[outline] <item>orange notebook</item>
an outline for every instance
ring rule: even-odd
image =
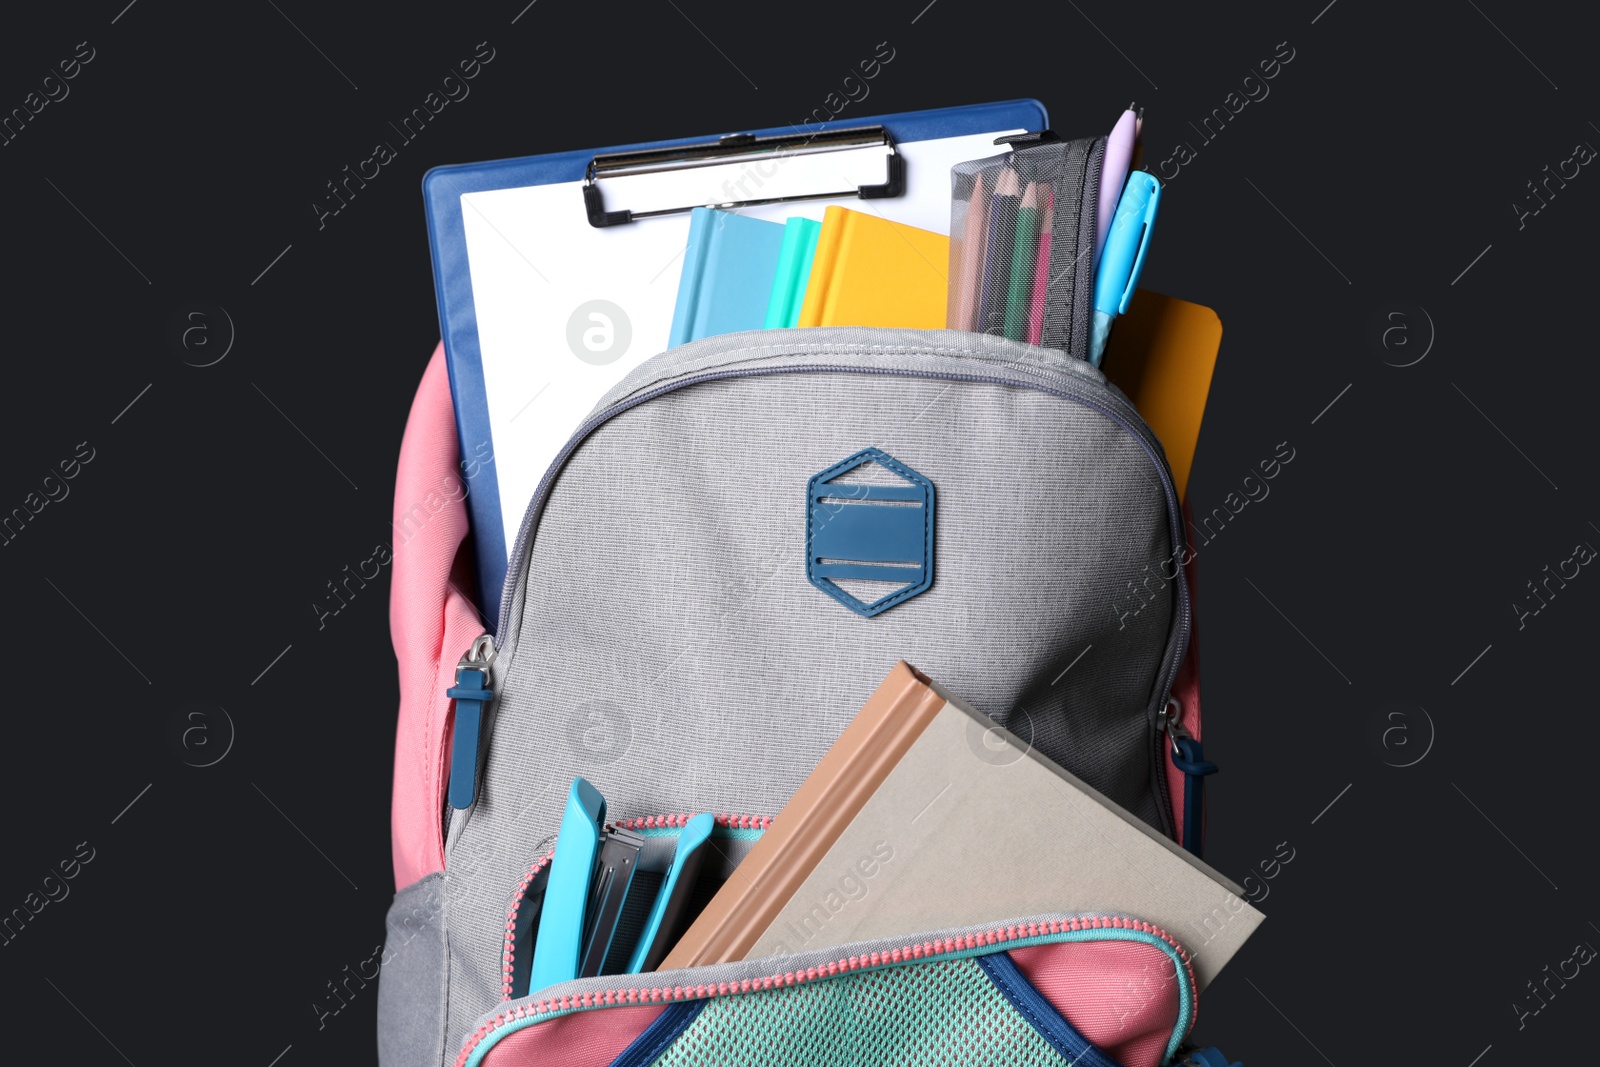
[[[1184,498],[1222,335],[1220,319],[1210,308],[1153,292],[1136,290],[1128,314],[1117,321],[1101,367],[1107,378],[1127,395],[1161,442],[1168,459],[1180,498]]]
[[[826,209],[798,325],[803,327],[844,325],[938,329],[945,328],[948,285],[949,238],[941,234],[888,221],[880,216],[832,206]]]

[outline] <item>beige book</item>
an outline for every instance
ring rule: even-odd
[[[1200,989],[1205,987],[1265,917],[1242,898],[1240,889],[1171,841],[937,686],[900,665],[886,682],[907,705],[909,692],[926,690],[925,725],[842,827],[787,825],[788,806],[756,849],[774,843],[765,869],[783,868],[784,854],[806,854],[803,878],[769,879],[740,877],[755,850],[719,893],[735,898],[737,907],[717,914],[716,899],[703,915],[726,929],[760,928],[759,935],[739,937],[733,959],[804,951],[847,943],[1063,911],[1128,915],[1162,928],[1188,950]]]

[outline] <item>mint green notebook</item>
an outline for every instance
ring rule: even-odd
[[[821,222],[803,217],[792,217],[786,220],[779,257],[763,328],[797,327],[821,230]]]

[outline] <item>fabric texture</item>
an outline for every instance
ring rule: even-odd
[[[445,1030],[448,969],[443,917],[443,873],[433,873],[396,894],[386,919],[386,939],[377,997],[379,1061],[387,1067],[435,1067],[449,1051]]]
[[[407,886],[444,867],[441,815],[445,784],[443,771],[448,755],[450,703],[444,692],[453,681],[453,666],[474,639],[488,630],[464,590],[472,587],[465,556],[468,525],[465,497],[472,483],[461,466],[442,344],[433,353],[413,402],[399,456],[394,508],[390,626],[399,669],[400,702],[397,729],[391,826],[396,887]],[[494,477],[492,468],[473,470],[473,477]]]
[[[1171,1038],[1171,1020],[1178,1015],[1181,1000],[1180,979],[1173,960],[1146,945],[1129,941],[1102,941],[1014,949],[1009,954],[1018,969],[1038,991],[1089,1040],[1121,1064],[1161,1064]]]
[[[662,1006],[623,1006],[606,1011],[598,1019],[591,1013],[563,1016],[507,1036],[495,1047],[492,1064],[534,1067],[609,1067],[628,1046],[662,1014]]]
[[[712,1000],[685,1032],[655,1062],[657,1067],[812,1067],[816,1065],[895,1064],[904,1067],[1067,1067],[1068,1063],[1012,1005],[973,959],[959,959],[911,967],[884,969],[794,988]]]
[[[456,1067],[520,1067],[569,1062],[565,1052],[601,1045],[618,1049],[631,1034],[630,1055],[656,1018],[637,1014],[644,1005],[703,1005],[686,1027],[667,1027],[674,1042],[684,1039],[676,1054],[726,1064],[764,1063],[797,1047],[810,1057],[801,1063],[858,1067],[915,1062],[1012,1062],[1020,1054],[1055,1063],[1017,1023],[1030,1024],[1046,1046],[1071,1046],[1076,1060],[1090,1043],[1122,1053],[1124,1067],[1160,1067],[1185,1039],[1193,1023],[1193,975],[1188,962],[1166,936],[1137,920],[1055,914],[1022,918],[1001,928],[979,925],[684,970],[575,980],[502,1005],[472,1023]],[[946,1024],[990,1031],[976,1044],[946,1038]],[[992,977],[965,969],[977,959],[979,972],[1011,971],[1010,990],[998,990]],[[1143,979],[1151,974],[1171,977],[1153,996]],[[1023,1003],[1021,1020],[999,1002]],[[906,1050],[927,1054],[928,1061],[905,1059]]]
[[[1125,399],[1081,361],[1026,345],[964,333],[836,328],[752,333],[704,340],[655,357],[601,403],[634,405],[599,424],[552,474],[514,555],[493,683],[497,695],[477,804],[452,825],[447,907],[451,950],[450,1033],[459,1036],[500,998],[506,899],[542,842],[557,829],[567,786],[581,773],[606,795],[612,819],[682,811],[775,815],[896,660],[904,657],[1107,795],[1158,827],[1168,819],[1157,798],[1154,721],[1175,667],[1180,618],[1177,588],[1150,579],[1181,537],[1160,449]],[[934,585],[926,592],[872,619],[854,615],[806,581],[806,486],[810,476],[869,445],[880,448],[932,480],[939,498]],[[708,372],[726,377],[660,392]]]

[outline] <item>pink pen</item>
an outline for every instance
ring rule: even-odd
[[[1134,105],[1130,104],[1120,117],[1107,139],[1099,186],[1096,240],[1094,256],[1097,263],[1105,242],[1131,163],[1137,135],[1138,120]]]

